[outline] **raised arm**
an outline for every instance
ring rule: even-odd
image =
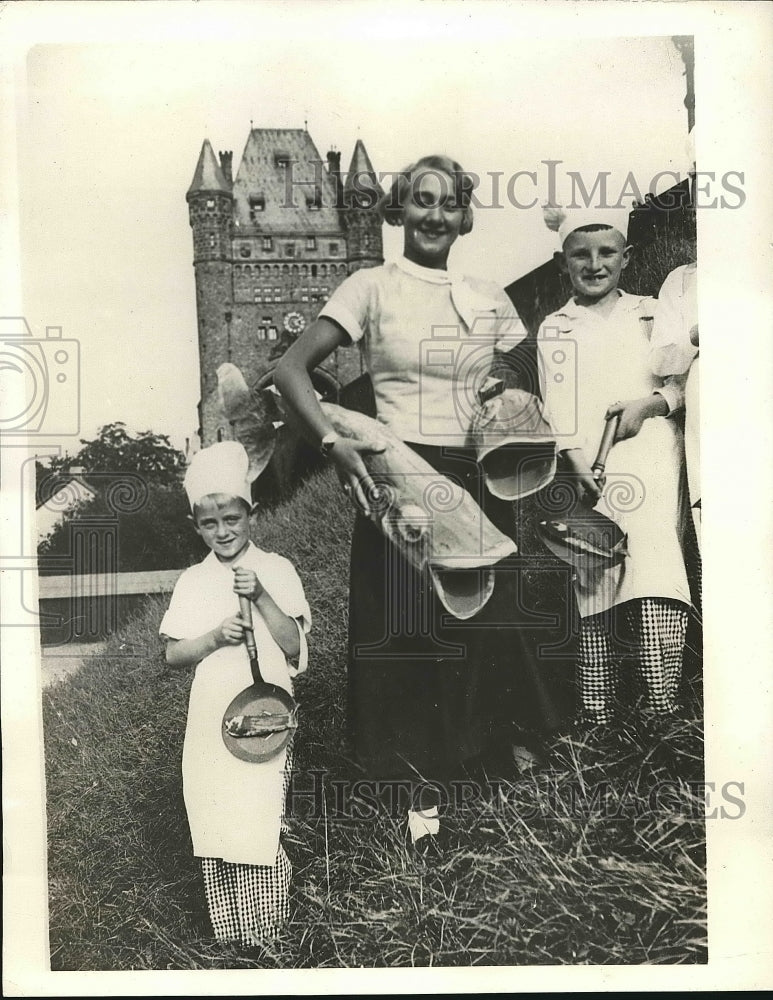
[[[274,383],[286,403],[303,424],[306,435],[315,444],[319,444],[324,436],[333,431],[319,404],[310,375],[312,371],[338,348],[349,344],[349,338],[343,329],[334,322],[324,317],[313,322],[281,357],[274,371]]]
[[[300,642],[298,628],[294,619],[284,613],[265,589],[254,571],[238,566],[234,566],[234,590],[237,594],[248,598],[255,603],[273,638],[287,656],[295,659],[300,654]]]
[[[291,346],[278,363],[274,373],[274,383],[284,401],[300,420],[308,437],[313,444],[319,445],[325,436],[334,432],[319,403],[310,376],[311,372],[337,348],[350,344],[349,336],[336,322],[321,316]],[[357,504],[365,515],[369,513],[367,494],[374,488],[360,454],[368,450],[353,441],[337,438],[328,454],[335,464],[342,484],[350,489]]]

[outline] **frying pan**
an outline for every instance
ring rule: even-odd
[[[591,569],[620,563],[628,553],[627,546],[627,536],[615,521],[595,509],[586,502],[575,504],[563,519],[547,519],[539,522],[539,532],[546,546],[561,560],[577,568]],[[613,444],[620,418],[618,414],[606,421],[596,458],[590,467],[596,481],[602,481],[608,455]]]
[[[234,756],[242,760],[261,763],[274,758],[287,746],[297,726],[297,703],[288,692],[278,685],[263,681],[260,671],[253,628],[251,604],[249,598],[239,595],[241,617],[245,624],[244,639],[248,651],[253,684],[246,688],[233,699],[224,713],[221,726],[222,737],[227,748]]]

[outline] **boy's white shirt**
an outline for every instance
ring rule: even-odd
[[[545,319],[538,333],[541,384],[546,416],[555,430],[558,449],[581,448],[589,465],[594,460],[604,428],[607,407],[619,400],[640,398],[656,391],[679,406],[683,404],[685,375],[673,377],[671,389],[649,367],[649,348],[654,300],[647,296],[635,296],[621,291],[615,307],[607,317],[577,304],[573,299]],[[683,448],[681,433],[673,422],[660,417],[645,421],[638,435],[615,445],[607,458],[607,485],[595,509],[615,520],[628,535],[629,556],[623,564],[574,582],[580,616],[594,615],[620,603],[645,597],[662,597],[689,604],[690,597],[679,536],[681,521],[680,488]]]
[[[253,617],[261,669],[272,675],[263,679],[289,689],[288,678],[304,672],[308,664],[308,651],[305,637],[311,627],[311,612],[295,569],[287,559],[275,553],[266,552],[250,542],[245,551],[232,565],[220,562],[212,551],[201,562],[185,570],[178,580],[169,605],[160,626],[160,632],[174,639],[195,638],[218,626],[226,617],[239,613],[239,597],[233,590],[233,566],[240,565],[255,572],[261,584],[283,613],[295,621],[299,629],[300,651],[297,667],[287,663],[283,652],[271,635],[262,617],[254,605]],[[189,608],[205,592],[207,598],[192,616]]]
[[[698,348],[690,342],[690,329],[698,323],[697,304],[697,267],[694,263],[675,268],[668,274],[661,287],[656,305],[654,326],[650,344],[650,362],[653,372],[659,375],[687,372],[698,352]]]
[[[593,439],[577,425],[576,397],[573,393],[570,373],[560,371],[565,362],[553,362],[553,352],[561,350],[560,341],[564,338],[570,348],[582,351],[582,343],[572,340],[572,334],[586,325],[605,322],[597,313],[579,305],[572,296],[563,307],[547,316],[540,326],[537,337],[538,344],[540,389],[545,407],[545,415],[558,435],[557,444],[559,451],[575,448],[583,449],[589,463],[594,460],[598,439]],[[669,415],[683,407],[686,375],[676,374],[660,377],[653,374],[650,385],[639,387],[627,397],[624,392],[616,399],[607,399],[604,408],[620,399],[640,397],[651,392],[659,393],[667,402]],[[650,337],[657,302],[652,296],[636,296],[618,289],[619,299],[609,320],[617,313],[638,312],[643,331]],[[613,356],[615,344],[610,344],[610,352]],[[553,380],[557,374],[561,377],[560,383]],[[598,433],[599,438],[603,425],[599,422]]]

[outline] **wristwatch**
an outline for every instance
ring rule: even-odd
[[[322,439],[319,446],[321,454],[326,458],[329,456],[336,443],[339,439],[339,435],[335,431],[327,432]]]

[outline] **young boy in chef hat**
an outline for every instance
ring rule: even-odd
[[[246,452],[241,444],[229,440],[206,448],[195,454],[184,479],[195,529],[210,550],[204,561],[185,570],[178,580],[159,630],[166,639],[166,660],[172,666],[196,666],[190,696],[182,762],[183,790],[195,857],[200,857],[210,918],[216,939],[251,946],[275,936],[289,916],[290,863],[280,841],[289,766],[289,751],[263,763],[238,759],[227,750],[220,733],[223,716],[233,698],[253,682],[247,652],[243,642],[245,625],[239,614],[239,595],[251,599],[254,633],[263,679],[292,693],[292,676],[307,669],[306,635],[310,626],[310,612],[300,580],[288,559],[260,549],[250,540],[251,493]]]
[[[572,477],[583,500],[617,522],[628,538],[628,555],[622,564],[575,575],[574,588],[581,620],[576,676],[580,722],[605,725],[613,721],[619,668],[624,655],[633,654],[644,697],[643,713],[649,718],[672,714],[677,708],[690,597],[682,551],[681,475],[683,450],[681,430],[669,416],[684,403],[684,377],[655,377],[649,363],[649,341],[654,303],[650,298],[624,293],[618,284],[632,252],[627,243],[627,211],[599,208],[564,210],[547,207],[544,211],[547,226],[558,232],[560,243],[559,264],[570,279],[574,292],[567,303],[544,320],[537,335],[543,398],[563,464]],[[607,420],[619,415],[619,424],[606,465],[606,481],[594,478],[591,467]]]

